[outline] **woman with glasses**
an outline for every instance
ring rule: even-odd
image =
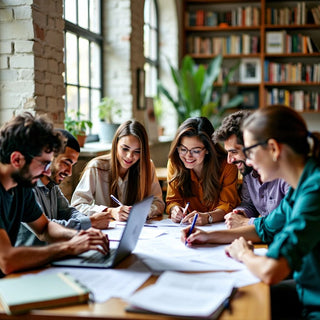
[[[302,117],[291,108],[278,105],[260,109],[250,116],[243,124],[245,147],[243,151],[247,157],[247,163],[253,166],[259,173],[263,182],[279,178],[284,179],[291,187],[279,206],[266,217],[258,218],[254,221],[254,225],[226,231],[220,231],[207,233],[197,229],[186,239],[188,228],[183,231],[182,241],[186,240],[189,245],[197,243],[233,243],[225,250],[229,256],[243,263],[258,277],[266,283],[271,285],[272,319],[320,319],[320,168],[320,133],[309,132]],[[247,240],[254,242],[264,242],[269,244],[266,256],[259,256],[254,254],[251,243]],[[292,274],[294,279],[282,281]]]
[[[154,199],[148,217],[151,218],[162,214],[164,210],[164,203],[162,199],[162,191],[156,175],[154,165],[150,158],[149,144],[147,134],[143,125],[137,121],[129,120],[121,125],[116,132],[112,142],[112,146],[110,154],[94,158],[89,162],[84,170],[80,181],[73,194],[71,201],[73,206],[82,212],[91,215],[96,212],[101,212],[105,211],[111,214],[114,219],[120,221],[126,221],[128,217],[132,205],[148,196],[153,195]]]
[[[180,126],[173,141],[169,152],[168,171],[168,185],[166,201],[167,207],[166,211],[174,222],[191,223],[195,214],[198,213],[197,225],[203,225],[219,221],[223,221],[225,214],[231,211],[240,201],[237,190],[237,181],[238,173],[235,165],[227,164],[227,152],[218,144],[214,144],[212,140],[212,136],[214,129],[210,121],[204,117],[196,117],[185,120]]]

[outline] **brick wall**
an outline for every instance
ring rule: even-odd
[[[36,113],[47,113],[57,126],[62,126],[64,117],[64,83],[62,74],[64,70],[63,57],[63,33],[64,23],[62,17],[62,0],[8,0],[0,3],[0,125],[10,119],[13,114],[26,110]]]

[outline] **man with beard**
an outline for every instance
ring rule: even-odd
[[[80,212],[70,205],[60,189],[59,184],[67,177],[72,175],[72,167],[77,163],[80,152],[80,147],[78,142],[74,136],[67,131],[62,129],[56,129],[62,134],[65,141],[65,146],[63,152],[54,156],[50,169],[52,171],[50,176],[43,174],[38,180],[34,190],[36,199],[46,215],[49,219],[66,227],[78,230],[85,230],[91,227],[99,229],[106,229],[111,221],[111,215],[106,212],[98,212],[88,216]],[[45,245],[46,243],[38,239],[34,233],[30,231],[26,224],[22,223],[19,232],[15,246],[26,245]]]
[[[253,223],[255,217],[268,215],[271,211],[277,207],[289,188],[289,185],[281,179],[277,179],[270,182],[262,183],[258,173],[251,167],[246,164],[246,158],[242,150],[244,146],[243,137],[241,130],[241,123],[250,115],[250,111],[238,111],[226,117],[219,128],[213,133],[213,139],[215,143],[224,142],[224,147],[228,153],[228,163],[232,163],[236,165],[239,171],[243,176],[243,182],[241,188],[241,204],[231,212],[225,215],[225,223],[229,229],[238,227]]]
[[[32,188],[41,176],[50,174],[50,167],[53,155],[61,150],[63,143],[60,133],[54,131],[52,123],[42,117],[34,117],[28,112],[15,117],[0,129],[0,278],[7,274],[20,270],[34,268],[48,263],[52,260],[58,259],[69,255],[76,255],[89,250],[96,250],[106,254],[109,250],[108,239],[101,231],[92,228],[78,232],[75,230],[69,229],[49,220],[43,213],[36,201]],[[42,240],[53,244],[37,247],[14,247],[21,221],[27,223],[29,228]]]

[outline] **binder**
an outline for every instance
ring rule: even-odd
[[[33,309],[63,306],[64,305],[84,303],[89,300],[90,291],[71,276],[65,273],[56,273],[52,274],[40,275],[35,274],[14,278],[5,278],[0,280],[0,301],[6,313],[10,315],[25,313]]]

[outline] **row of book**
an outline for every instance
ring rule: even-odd
[[[259,52],[259,37],[246,34],[240,35],[232,35],[224,37],[207,37],[191,36],[187,37],[187,52],[195,54],[224,54],[222,55],[231,54],[253,54]]]
[[[246,7],[239,7],[233,10],[223,12],[208,10],[198,9],[200,10],[190,11],[185,13],[185,18],[186,26],[218,26],[224,24],[231,26],[260,26],[260,8],[253,6],[248,6]]]
[[[266,53],[278,53],[282,54],[287,53],[305,53],[303,54],[310,53],[319,52],[319,48],[317,47],[315,43],[310,36],[305,35],[298,33],[293,34],[289,34],[284,30],[279,31],[270,31],[266,32]]]
[[[301,90],[295,90],[291,91],[284,89],[274,88],[270,90],[266,90],[265,97],[265,101],[266,105],[283,104],[293,108],[297,111],[320,111],[320,93],[312,91],[313,92],[308,92]]]
[[[293,25],[316,24],[320,24],[320,6],[306,9],[306,2],[298,2],[296,7],[291,8],[287,7],[283,8],[266,8],[266,24],[277,25]]]
[[[304,64],[300,62],[298,63],[281,63],[271,62],[265,59],[264,66],[264,78],[265,82],[287,82],[291,83],[304,82],[311,83],[313,82],[320,83],[320,63],[316,64]]]
[[[295,7],[291,7],[275,8],[276,7],[268,8],[266,10],[266,24],[270,24],[275,25],[279,24],[288,25],[293,24],[297,25],[301,25],[306,24],[307,19],[307,15],[306,2],[300,1],[302,2],[297,2],[296,6]]]

